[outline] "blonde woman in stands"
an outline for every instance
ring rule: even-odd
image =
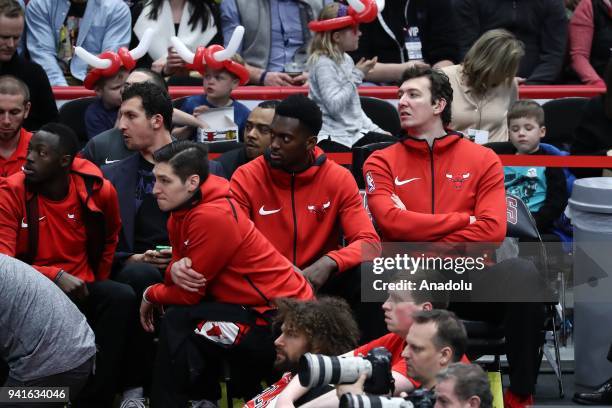
[[[510,107],[518,98],[518,90],[516,76],[520,61],[524,54],[523,44],[509,31],[502,29],[496,29],[485,32],[474,44],[467,53],[462,63],[441,69],[449,78],[453,90],[452,117],[450,128],[459,131],[479,143],[508,141],[507,114]]]

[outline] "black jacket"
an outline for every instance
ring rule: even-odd
[[[135,153],[129,149],[125,145],[123,137],[120,130],[116,128],[112,128],[97,135],[89,140],[81,152],[81,156],[97,165],[99,167],[117,162]]]
[[[15,53],[10,61],[4,63],[0,63],[0,75],[12,75],[23,81],[28,87],[30,91],[31,110],[28,117],[24,122],[23,127],[30,131],[38,130],[41,126],[49,122],[56,122],[58,119],[58,112],[56,102],[53,94],[52,89],[46,74],[42,67],[36,63],[24,59]]]
[[[358,50],[350,54],[356,62],[362,57],[369,58],[378,56],[378,62],[391,63],[399,63],[408,61],[408,57],[404,42],[404,29],[409,26],[418,26],[422,47],[423,58],[427,63],[434,64],[439,61],[448,59],[456,63],[459,62],[458,47],[458,37],[451,0],[410,0],[407,10],[406,8],[407,0],[388,1],[380,17],[391,32],[386,30],[378,19],[370,23],[359,25],[362,35]]]
[[[571,147],[571,155],[583,155],[606,156],[608,150],[612,149],[612,119],[606,116],[604,108],[604,96],[600,95],[589,100],[586,106],[580,123],[576,129],[574,135],[574,140]],[[572,168],[572,172],[579,178],[590,177],[600,177],[602,174],[602,170],[597,168]]]
[[[557,80],[562,70],[566,48],[568,32],[568,26],[563,0],[457,0],[456,5],[457,22],[460,35],[461,58],[465,54],[478,38],[485,32],[492,29],[503,28],[515,34],[525,45],[525,55],[521,61],[518,76],[526,78],[528,83],[537,84],[552,84]]]
[[[236,149],[226,152],[216,159],[217,162],[221,163],[226,177],[229,180],[238,167],[249,162],[249,160],[246,154],[246,147],[241,147]]]

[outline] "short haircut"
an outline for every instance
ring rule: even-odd
[[[301,94],[294,94],[289,96],[278,104],[274,115],[298,119],[300,122],[311,134],[316,136],[320,132],[322,125],[322,112],[317,104],[306,96]]]
[[[59,139],[58,146],[58,152],[61,154],[68,155],[74,158],[79,151],[79,144],[77,135],[71,128],[63,124],[54,122],[50,122],[42,126],[37,132],[42,132],[42,131],[56,135]]]
[[[438,100],[443,99],[446,101],[446,105],[441,115],[442,122],[445,127],[449,125],[452,117],[451,108],[453,97],[453,91],[449,79],[442,71],[423,65],[413,65],[405,70],[402,76],[401,83],[414,78],[426,77],[430,80],[431,100],[432,105]]]
[[[24,16],[24,10],[18,2],[14,0],[0,0],[0,15],[9,18],[15,18]]]
[[[282,101],[278,100],[265,100],[261,102],[260,102],[256,107],[264,109],[276,109],[280,103]]]
[[[275,320],[278,324],[283,323],[286,331],[304,335],[309,340],[309,351],[327,355],[338,355],[348,352],[356,347],[359,336],[359,330],[349,306],[343,299],[323,296],[316,299],[305,301],[285,298],[276,300],[278,311]]]
[[[448,309],[450,295],[448,291],[428,290],[407,290],[401,292],[406,294],[413,300],[415,304],[420,305],[427,302],[431,303],[434,309]],[[427,280],[428,284],[435,283],[443,283],[446,281],[441,273],[437,271],[419,269],[413,273],[403,270],[394,275],[391,279],[392,282],[414,282],[416,288],[419,288],[423,280]],[[394,292],[398,292],[396,289]]]
[[[435,347],[439,350],[445,347],[450,347],[453,352],[453,362],[458,362],[465,353],[467,346],[467,335],[466,330],[462,322],[457,318],[455,314],[446,310],[438,309],[434,309],[429,311],[418,311],[413,314],[413,319],[414,323],[421,324],[434,323],[437,329],[433,341]]]
[[[150,118],[155,115],[160,114],[163,119],[164,126],[168,131],[171,129],[172,123],[173,106],[169,95],[166,91],[155,84],[150,82],[134,83],[126,88],[122,95],[122,101],[124,102],[135,97],[140,97],[142,101],[142,105],[144,109],[146,116]]]
[[[534,118],[540,127],[545,125],[545,114],[543,109],[540,104],[533,100],[519,100],[514,102],[507,115],[507,120],[509,124],[511,120],[528,117],[527,118]]]
[[[474,364],[453,363],[436,375],[437,383],[447,380],[455,380],[454,392],[460,401],[468,401],[472,396],[476,396],[480,398],[480,408],[491,408],[493,405],[493,397],[490,388],[490,384],[487,375],[479,365]]]
[[[24,99],[24,104],[30,101],[30,92],[28,86],[24,82],[17,78],[11,75],[2,75],[0,78],[0,94],[9,95],[22,95]]]
[[[190,175],[198,175],[200,178],[200,186],[207,179],[209,174],[208,151],[206,145],[190,141],[177,141],[166,145],[154,152],[154,160],[158,163],[168,163],[184,184]]]
[[[136,72],[140,72],[145,74],[149,76],[149,78],[150,78],[148,82],[150,82],[165,90],[166,91],[168,91],[168,86],[164,79],[159,73],[147,68],[141,67],[135,69],[130,73]]]

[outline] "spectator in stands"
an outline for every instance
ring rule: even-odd
[[[31,95],[31,109],[23,125],[28,130],[36,130],[45,123],[56,121],[58,116],[57,107],[49,81],[45,72],[37,63],[26,60],[18,54],[17,49],[24,30],[24,12],[19,3],[13,0],[0,0],[0,75],[12,75],[21,80],[37,91]]]
[[[240,83],[238,73],[226,68],[218,69],[212,69],[207,66],[203,74],[203,88],[204,94],[187,97],[183,102],[180,108],[182,111],[197,117],[212,108],[233,107],[233,121],[238,127],[238,141],[243,141],[245,124],[250,111],[245,105],[231,98],[231,92],[237,88]],[[244,70],[244,62],[239,55],[234,55],[231,59],[236,63],[232,68],[238,65]],[[189,132],[193,137],[194,129],[190,127]]]
[[[187,47],[193,51],[198,47],[213,44],[221,44],[223,40],[220,24],[220,19],[218,2],[213,0],[191,0],[181,1],[159,0],[142,0],[137,2],[132,9],[133,32],[132,39],[132,49],[144,34],[145,30],[150,27],[156,29],[156,37],[159,41],[152,42],[147,55],[139,62],[139,66],[150,68],[163,75],[186,74],[185,63],[172,48],[169,39],[173,36],[177,36]]]
[[[0,181],[0,252],[26,261],[60,287],[82,310],[93,327],[99,349],[94,378],[83,391],[79,400],[85,407],[107,407],[112,403],[116,389],[115,377],[121,366],[129,324],[136,317],[136,300],[133,290],[128,286],[108,279],[120,227],[119,209],[115,190],[96,167],[87,161],[76,157],[78,145],[76,136],[70,128],[55,122],[43,126],[32,138],[23,171]]]
[[[441,67],[459,62],[458,52],[459,48],[458,37],[453,9],[452,0],[400,0],[389,4],[382,11],[376,20],[370,23],[365,23],[360,26],[362,37],[357,50],[349,53],[356,63],[361,58],[370,59],[378,56],[378,62],[400,64],[409,61],[422,61],[436,67]]]
[[[50,83],[54,86],[80,85],[86,76],[87,63],[74,55],[74,47],[79,46],[96,55],[108,50],[117,50],[122,46],[129,46],[131,31],[131,21],[129,7],[121,0],[72,0],[59,3],[53,0],[30,0],[26,10],[27,36],[27,47],[33,61],[45,67]]]
[[[279,299],[276,303],[279,310],[274,320],[281,325],[281,333],[274,343],[276,350],[276,358],[274,366],[278,372],[284,372],[281,379],[269,387],[256,397],[246,403],[246,408],[265,408],[274,402],[296,374],[300,357],[308,352],[333,356],[340,355],[356,346],[356,341],[359,335],[357,325],[347,304],[341,299],[329,297],[321,297],[316,300],[308,301],[297,301],[290,299]],[[311,395],[307,395],[298,402],[310,400]],[[323,389],[330,388],[326,384]]]
[[[413,323],[413,316],[416,312],[437,309],[444,309],[448,307],[448,293],[444,292],[403,290],[399,289],[388,290],[389,295],[382,307],[384,313],[387,329],[390,333],[369,342],[343,355],[344,356],[365,356],[376,347],[385,347],[391,354],[391,368],[395,386],[394,395],[398,396],[404,392],[414,391],[416,383],[408,376],[406,360],[401,356],[406,344],[406,337]],[[297,401],[309,390],[300,385],[297,376],[279,397],[279,406]],[[318,407],[337,406],[339,401],[336,392],[333,390],[323,396],[312,401],[312,406]],[[392,278],[392,282],[413,282],[418,285],[424,278],[423,271],[419,271],[414,274],[407,272],[400,272]],[[428,270],[427,280],[431,282],[441,282],[441,276]]]
[[[569,44],[572,68],[578,75],[582,83],[590,85],[605,86],[603,78],[606,66],[610,57],[612,45],[612,3],[608,0],[582,0],[577,6],[569,24]]]
[[[226,177],[230,180],[237,168],[262,155],[269,146],[271,142],[271,124],[274,117],[275,111],[280,101],[274,100],[268,100],[261,103],[251,111],[246,121],[244,138],[245,144],[241,147],[227,152],[220,156],[217,160],[222,165]]]
[[[463,133],[480,144],[504,141],[508,141],[508,129],[506,117],[509,108],[518,98],[518,89],[515,78],[520,61],[524,54],[523,47],[513,34],[503,29],[496,29],[484,33],[474,44],[465,56],[461,64],[442,68],[443,72],[447,75],[453,89],[452,117],[450,128]]]
[[[453,93],[447,77],[441,72],[425,67],[417,66],[406,71],[399,93],[399,109],[401,124],[408,136],[402,142],[375,152],[368,158],[363,169],[369,208],[384,240],[404,242],[472,242],[499,243],[504,239],[506,230],[506,208],[502,166],[499,159],[492,150],[465,140],[462,135],[448,129]],[[461,317],[499,322],[503,320],[510,368],[510,388],[505,396],[509,407],[522,407],[532,403],[538,364],[538,350],[541,343],[541,329],[544,318],[544,309],[540,302],[489,303],[485,309],[478,303],[454,303],[450,309],[456,310]],[[516,258],[486,268],[488,276],[499,276],[499,281],[516,282],[521,287],[540,288],[539,277],[532,264]]]
[[[349,151],[352,146],[359,146],[382,141],[395,141],[395,138],[372,122],[362,109],[357,89],[364,77],[376,65],[376,57],[370,60],[361,59],[356,66],[346,52],[357,50],[360,33],[358,25],[353,25],[350,20],[343,27],[330,29],[322,27],[314,35],[309,46],[309,95],[319,106],[323,114],[323,125],[318,136],[320,147],[326,152]],[[348,6],[338,3],[330,3],[322,10],[318,21],[338,19],[348,15]]]
[[[525,54],[519,66],[518,76],[524,78],[528,84],[553,84],[557,81],[563,66],[566,48],[567,36],[567,22],[563,0],[459,0],[456,5],[457,22],[460,35],[460,44],[462,56],[466,54],[469,48],[483,33],[492,29],[503,28],[513,33],[525,46]]]
[[[96,136],[88,142],[81,152],[82,156],[91,161],[99,167],[106,164],[110,164],[118,161],[135,153],[127,147],[121,132],[119,128],[115,127]],[[150,82],[167,91],[167,85],[161,76],[157,73],[145,68],[136,68],[127,78],[122,89],[122,91],[132,84],[143,82]],[[203,126],[205,125],[192,116],[177,109],[173,109],[173,123],[177,125]]]
[[[493,398],[490,387],[488,376],[480,366],[476,364],[466,364],[452,363],[445,369],[440,372],[436,375],[436,407],[441,407],[458,408],[462,407],[479,408],[492,408]]]
[[[504,180],[506,191],[522,199],[527,205],[535,220],[540,234],[552,234],[553,222],[559,218],[565,209],[568,197],[565,175],[562,168],[548,167],[538,167],[504,166]],[[514,149],[508,154],[533,155],[549,154],[540,148],[540,140],[546,134],[544,109],[536,102],[531,100],[519,100],[513,105],[508,114],[509,137]]]
[[[359,266],[362,260],[376,254],[380,241],[364,208],[354,179],[349,171],[327,158],[320,148],[316,147],[316,136],[321,125],[321,111],[315,103],[303,95],[291,95],[277,106],[272,126],[272,137],[269,152],[242,166],[234,174],[231,180],[231,189],[237,202],[256,226],[276,248],[280,252],[297,266],[316,289],[326,293],[344,297],[355,310],[361,328],[367,337],[371,331],[376,337],[379,326],[382,332],[382,319],[366,323],[369,317],[363,314],[369,305],[360,303]],[[338,243],[342,233],[345,238],[346,246],[338,249]],[[292,231],[293,239],[287,239],[286,231]],[[374,305],[375,313],[379,312],[378,307]]]
[[[194,305],[186,308],[176,307],[166,311],[161,326],[153,387],[152,407],[172,407],[185,405],[188,399],[216,401],[221,396],[218,381],[223,359],[227,357],[233,372],[243,380],[233,382],[235,394],[251,398],[261,389],[260,381],[271,367],[274,359],[272,331],[268,322],[274,313],[273,299],[285,297],[305,300],[313,298],[313,292],[305,279],[286,258],[281,255],[238,208],[232,197],[227,180],[209,174],[206,146],[198,143],[184,141],[172,143],[155,152],[155,183],[154,192],[161,210],[172,212],[168,223],[173,260],[166,273],[164,282],[146,288],[141,306],[141,322],[147,331],[153,332],[155,311],[162,305]],[[187,291],[173,283],[176,272],[198,272],[207,284],[199,290]],[[247,368],[258,367],[257,373]]]
[[[30,110],[30,93],[28,87],[21,80],[9,75],[0,76],[0,177],[7,177],[20,171],[26,160],[27,152],[32,133],[27,131],[23,126],[24,122],[27,118]]]
[[[94,335],[84,316],[56,285],[29,265],[4,255],[0,255],[0,339],[0,359],[9,362],[9,376],[3,387],[68,387],[70,400],[74,402],[93,370],[96,348]],[[63,403],[46,403],[45,407],[64,407]],[[23,402],[16,402],[15,406],[24,406]]]
[[[85,112],[85,124],[88,140],[107,130],[114,128],[116,123],[118,110],[121,103],[121,93],[126,79],[129,73],[123,66],[114,76],[108,78],[104,77],[100,78],[95,84],[94,89],[97,97],[95,101],[88,106]]]
[[[612,59],[610,59],[607,66],[604,78],[607,90],[605,94],[594,97],[589,100],[586,106],[579,125],[575,131],[575,137],[570,150],[572,155],[612,156]],[[572,168],[572,172],[579,178],[586,177],[598,177],[602,175],[601,169],[597,168]]]

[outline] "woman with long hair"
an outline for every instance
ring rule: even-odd
[[[485,32],[474,44],[466,54],[461,64],[442,68],[443,72],[448,76],[453,90],[452,116],[451,129],[462,132],[480,143],[508,141],[508,133],[506,116],[509,108],[518,97],[518,88],[515,79],[520,61],[524,54],[524,48],[521,42],[509,31],[502,29],[496,29]]]
[[[214,0],[141,0],[132,9],[133,34],[132,41],[137,43],[147,28],[151,27],[155,29],[155,39],[149,48],[148,53],[139,65],[149,66],[156,71],[166,75],[170,75],[184,68],[184,62],[171,47],[170,37],[177,36],[191,51],[195,51],[198,46],[207,46],[211,44],[223,44],[218,3]]]

